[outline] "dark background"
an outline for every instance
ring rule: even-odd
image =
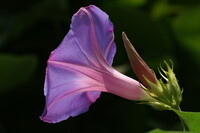
[[[117,45],[117,52],[115,57],[113,66],[118,66],[125,65],[128,70],[126,75],[137,79],[131,69],[129,63],[123,44],[121,37],[121,32],[125,31],[140,54],[153,70],[157,73],[157,68],[162,65],[164,60],[169,61],[170,58],[174,64],[174,70],[181,86],[184,90],[181,108],[185,111],[200,111],[200,89],[199,85],[200,63],[200,0],[194,0],[109,0],[27,0],[5,0],[0,2],[0,133],[34,133],[38,132],[59,133],[140,133],[146,132],[152,129],[159,128],[167,130],[181,130],[179,118],[172,111],[157,111],[146,105],[142,105],[107,93],[102,93],[101,97],[91,106],[89,111],[81,115],[56,124],[50,124],[40,121],[39,116],[42,114],[45,103],[45,98],[43,95],[43,87],[46,64],[50,52],[58,46],[68,31],[72,15],[81,7],[91,4],[95,4],[108,14],[115,27],[115,41]]]

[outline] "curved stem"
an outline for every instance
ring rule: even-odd
[[[185,124],[183,119],[178,115],[181,122],[182,128],[183,126],[183,131],[186,132],[187,130],[187,128]],[[179,106],[178,109],[181,113],[182,112]]]

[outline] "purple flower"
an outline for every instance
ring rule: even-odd
[[[116,50],[114,40],[113,25],[110,21],[107,14],[102,11],[97,7],[93,5],[86,7],[82,8],[73,16],[69,31],[65,37],[62,42],[51,54],[48,61],[48,65],[46,71],[46,75],[44,89],[44,93],[46,97],[46,105],[43,113],[40,119],[46,122],[53,123],[59,122],[68,118],[71,116],[76,116],[87,111],[90,105],[95,102],[97,98],[99,98],[101,92],[108,92],[130,100],[134,100],[147,101],[151,98],[147,92],[143,88],[141,84],[137,81],[122,74],[117,71],[111,66]]]

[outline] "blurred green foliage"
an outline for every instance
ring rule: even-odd
[[[0,54],[0,93],[1,93],[10,89],[14,89],[14,87],[22,84],[30,80],[31,74],[32,76],[34,72],[37,67],[37,58],[34,56],[27,55],[23,56],[19,56],[7,54]]]
[[[147,133],[192,133],[194,132],[184,131],[165,131],[158,129],[156,129]]]
[[[179,41],[181,46],[185,48],[190,54],[191,52],[190,56],[196,61],[199,66],[200,64],[200,27],[200,6],[198,6],[182,11],[179,16],[174,19],[172,23],[173,25],[173,29],[178,41]]]
[[[113,95],[102,93],[101,97],[96,103],[91,106],[90,111],[77,117],[68,119],[69,120],[56,124],[50,124],[44,123],[38,119],[43,110],[44,104],[43,87],[46,64],[50,52],[58,46],[69,29],[71,17],[80,7],[95,4],[108,14],[115,27],[115,39],[117,46],[117,53],[114,60],[114,66],[118,66],[122,64],[129,64],[121,38],[121,32],[125,31],[132,42],[140,54],[156,73],[158,67],[164,60],[173,59],[175,72],[180,84],[184,89],[182,106],[182,110],[195,111],[200,111],[199,99],[200,93],[199,85],[200,61],[200,0],[114,0],[110,1],[106,0],[87,0],[83,1],[77,0],[21,0],[15,1],[13,0],[1,1],[0,8],[0,107],[0,133],[6,133],[19,132],[21,133],[50,132],[89,133],[123,133],[141,133],[158,128],[165,130],[181,130],[180,120],[173,112],[167,111],[159,112],[145,105],[140,105]],[[126,75],[136,78],[129,65],[129,69]]]

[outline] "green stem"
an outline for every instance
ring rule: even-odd
[[[185,125],[184,120],[178,115],[181,122],[182,128],[183,126],[183,131],[186,132],[187,130],[185,129],[187,129]],[[181,113],[182,112],[179,106],[178,109]]]

